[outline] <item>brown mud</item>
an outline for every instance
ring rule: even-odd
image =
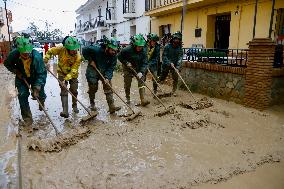
[[[279,186],[283,185],[283,173],[275,168],[284,163],[284,106],[276,106],[264,112],[260,112],[234,103],[208,97],[208,101],[213,102],[213,106],[200,110],[186,109],[178,105],[181,101],[188,103],[190,98],[188,93],[184,91],[178,91],[178,96],[161,99],[166,106],[175,106],[175,112],[162,117],[154,116],[155,113],[163,108],[148,92],[147,97],[152,103],[146,107],[135,107],[139,100],[137,82],[133,80],[131,92],[131,105],[136,113],[139,109],[143,114],[130,122],[120,117],[129,111],[118,98],[114,96],[116,105],[124,107],[115,115],[109,115],[106,101],[101,85],[96,96],[96,104],[99,113],[96,119],[88,123],[91,135],[76,144],[63,149],[57,153],[48,153],[32,151],[27,148],[29,138],[35,137],[48,138],[55,136],[54,130],[42,113],[38,112],[36,103],[31,101],[32,110],[35,120],[34,126],[38,128],[30,134],[22,131],[22,170],[23,188],[66,188],[70,189],[97,188],[193,188],[197,189],[211,185],[220,186],[240,177],[245,176],[258,183],[272,181]],[[18,179],[16,162],[17,152],[15,145],[19,114],[18,105],[14,98],[11,103],[11,111],[3,110],[2,118],[6,120],[2,127],[11,132],[5,132],[1,130],[0,134],[6,137],[0,148],[0,156],[7,158],[0,163],[2,188],[8,188],[17,184]],[[58,84],[49,77],[47,81],[46,92],[48,96],[46,107],[62,133],[80,126],[79,119],[87,113],[80,107],[80,114],[73,114],[67,121],[58,116],[61,109]],[[86,65],[83,65],[80,75],[79,97],[88,106],[87,84],[85,80],[84,72]],[[114,75],[113,84],[114,88],[120,95],[124,96],[122,73],[118,73]],[[256,176],[261,169],[269,170],[276,178],[258,180]],[[242,187],[245,182],[241,177],[238,181]],[[170,87],[163,85],[165,91],[170,91]],[[194,94],[198,100],[205,96]],[[269,188],[274,188],[268,183],[262,183]],[[150,80],[147,85],[152,86]],[[6,103],[10,99],[3,99]],[[11,120],[8,119],[11,113]]]

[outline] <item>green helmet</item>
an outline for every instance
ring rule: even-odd
[[[172,36],[173,40],[175,38],[177,38],[181,40],[182,40],[182,33],[179,31],[175,32]]]
[[[153,33],[149,33],[147,36],[147,40],[150,41],[150,40],[155,41],[159,41],[159,38],[157,34]]]
[[[137,34],[132,37],[131,38],[131,43],[135,46],[145,46],[146,42],[143,36],[141,35],[143,34]]]
[[[71,50],[76,50],[80,48],[80,44],[79,41],[74,37],[71,36],[67,37],[63,44],[66,49]]]
[[[108,40],[107,47],[112,49],[117,50],[119,46],[119,45],[118,41],[114,38],[110,38],[112,39]]]
[[[31,53],[33,49],[32,41],[28,38],[22,37],[18,37],[18,39],[17,37],[15,41],[16,45],[16,46],[20,53]]]

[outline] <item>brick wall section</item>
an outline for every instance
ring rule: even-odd
[[[261,110],[268,108],[271,100],[271,94],[272,74],[272,70],[274,58],[275,46],[271,39],[253,39],[249,44],[249,50],[247,66],[246,72],[245,91],[244,104],[249,107],[255,108]]]
[[[222,65],[206,63],[204,62],[185,62],[183,65],[184,67],[198,69],[204,69],[209,71],[222,72],[237,74],[243,75],[244,74],[245,74],[246,69],[241,67],[240,67],[222,66]]]

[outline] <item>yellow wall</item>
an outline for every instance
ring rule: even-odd
[[[190,47],[194,44],[203,44],[205,47],[210,48],[214,46],[215,36],[215,29],[214,31],[215,20],[214,16],[220,14],[227,13],[231,13],[230,34],[230,44],[229,48],[248,48],[247,43],[252,40],[253,34],[254,5],[254,0],[246,2],[217,4],[209,6],[196,9],[188,9],[185,18],[185,25],[183,41],[184,43],[184,47]],[[258,6],[257,20],[256,27],[256,38],[264,38],[268,37],[269,33],[270,16],[271,14],[272,0],[260,0]],[[172,24],[171,32],[174,32],[180,30],[180,25],[181,13],[176,13],[168,15],[152,18],[152,32],[159,33],[159,26],[161,25]],[[200,38],[194,38],[194,32],[197,25],[197,17],[198,19],[198,27],[202,28],[202,34]],[[280,8],[284,8],[284,0],[276,0],[275,9]],[[237,6],[239,6],[239,14],[235,16],[235,11],[237,10]],[[273,25],[273,31],[275,28],[275,22]],[[277,17],[275,13],[274,18]],[[271,36],[274,36],[273,32]]]

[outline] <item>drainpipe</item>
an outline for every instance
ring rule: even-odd
[[[10,31],[9,20],[7,10],[8,12],[6,4],[7,2],[7,0],[3,0],[4,2],[4,8],[5,6],[4,10],[5,8],[6,18],[7,27],[8,35],[9,40],[8,38],[9,44],[9,50],[13,49],[12,48],[11,39],[10,35]]]
[[[269,38],[271,38],[272,31],[272,27],[273,23],[274,14],[275,0],[272,0],[272,4],[271,15],[270,23],[269,34]]]
[[[183,33],[184,25],[184,19],[186,12],[186,8],[187,0],[183,0],[182,14],[181,19],[181,30],[180,28],[181,32],[182,33]]]
[[[253,32],[253,40],[255,38],[255,34],[256,22],[257,10],[258,4],[258,0],[255,0],[255,10],[254,19]]]
[[[152,32],[152,27],[151,24],[152,26],[151,20],[152,18],[150,16],[150,26],[149,29],[151,34]]]

